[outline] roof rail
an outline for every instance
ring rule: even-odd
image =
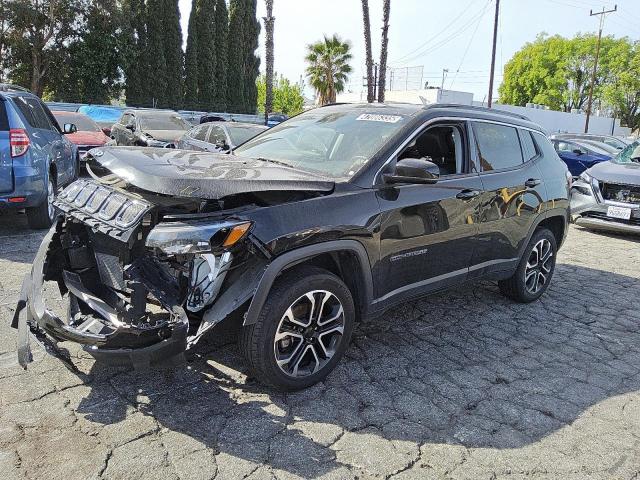
[[[31,93],[31,91],[23,87],[16,85],[4,83],[0,83],[0,91],[6,92],[9,91],[19,91]]]
[[[436,104],[438,103],[424,106],[425,109],[432,108],[457,108],[465,110],[472,110],[481,111],[489,113],[494,113],[502,115],[505,115],[529,121],[531,120],[528,117],[517,113],[504,110],[484,107],[471,105],[455,104]]]

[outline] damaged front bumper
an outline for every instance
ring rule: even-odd
[[[122,312],[118,311],[92,293],[78,274],[66,270],[62,272],[62,284],[58,286],[66,300],[67,318],[61,318],[46,305],[43,292],[47,276],[46,267],[51,250],[59,247],[60,228],[63,220],[60,216],[44,239],[35,258],[31,271],[25,276],[12,324],[18,331],[18,361],[24,369],[31,360],[30,345],[30,334],[36,335],[36,339],[48,341],[46,346],[50,352],[56,353],[56,341],[72,341],[83,345],[83,349],[99,360],[113,364],[129,364],[136,368],[144,368],[150,365],[173,357],[185,351],[189,324],[185,310],[178,304],[171,305],[170,293],[163,290],[161,277],[152,278],[149,265],[138,265],[130,275],[135,277],[155,298],[162,299],[159,310],[164,310],[164,320],[155,326],[148,323],[137,325],[124,321]]]
[[[571,196],[571,213],[573,222],[577,225],[596,230],[605,230],[614,232],[640,234],[640,204],[634,202],[614,200],[604,197],[602,187],[603,183],[584,172],[572,185]],[[628,214],[628,218],[615,218],[610,207],[614,207],[618,210]]]

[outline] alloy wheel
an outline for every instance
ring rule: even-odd
[[[525,287],[529,293],[535,295],[543,288],[549,280],[553,266],[553,248],[551,243],[548,239],[544,238],[536,243],[530,253],[525,270]]]
[[[324,290],[313,290],[301,296],[292,303],[285,312],[278,325],[274,339],[274,353],[276,362],[281,371],[288,376],[297,378],[312,375],[319,371],[327,365],[336,352],[342,340],[345,324],[345,316],[343,306],[339,299],[331,292]]]
[[[49,178],[48,182],[47,199],[47,209],[48,215],[50,220],[53,221],[55,213],[55,208],[53,204],[55,197],[55,188],[53,182]]]

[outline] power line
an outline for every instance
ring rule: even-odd
[[[423,43],[410,52],[396,59],[391,63],[395,64],[399,63],[403,63],[405,58],[412,56],[413,54],[421,49],[426,46],[443,33],[449,29],[449,27],[459,20],[468,10],[472,5],[479,0],[472,0],[463,11],[459,14],[449,23],[440,31],[429,38]]]
[[[488,2],[485,6],[482,16],[479,19],[467,45],[460,62],[452,80],[449,87],[451,89],[460,71],[460,69],[464,61],[479,27],[490,3]]]

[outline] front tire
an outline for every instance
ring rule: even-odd
[[[554,273],[557,253],[557,245],[555,237],[551,231],[545,228],[540,228],[535,231],[526,248],[514,275],[508,279],[498,282],[500,290],[504,295],[520,303],[529,303],[538,299],[547,289]]]
[[[51,226],[55,217],[55,208],[53,204],[56,194],[56,188],[53,179],[49,176],[47,179],[47,194],[44,202],[40,205],[36,207],[31,207],[26,209],[27,219],[29,227],[33,229],[45,229]]]
[[[323,380],[335,367],[348,347],[355,322],[355,310],[352,295],[342,280],[326,270],[314,267],[300,267],[285,273],[274,284],[255,324],[244,327],[240,335],[240,347],[252,371],[260,382],[288,391],[303,389]]]

